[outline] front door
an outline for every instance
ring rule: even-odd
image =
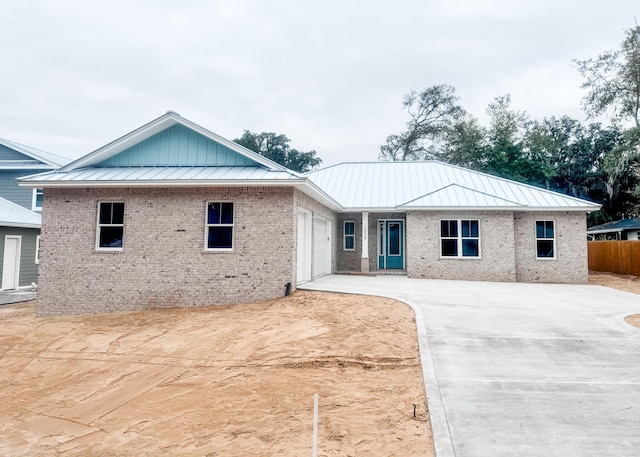
[[[378,269],[404,269],[404,220],[380,220],[378,224]]]
[[[1,288],[4,290],[13,289],[17,289],[19,284],[19,270],[20,262],[21,240],[21,236],[6,235],[5,238],[3,265]]]

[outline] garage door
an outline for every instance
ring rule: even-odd
[[[298,212],[297,239],[297,276],[296,280],[297,284],[303,283],[311,280],[312,251],[311,240],[311,213],[300,208],[299,207]]]
[[[331,273],[331,221],[316,216],[314,219],[314,274],[313,272],[314,279]]]

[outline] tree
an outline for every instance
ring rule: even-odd
[[[618,50],[611,50],[602,54],[595,59],[579,60],[574,60],[578,70],[586,79],[581,87],[590,90],[583,100],[583,106],[587,114],[592,117],[602,114],[609,110],[613,110],[613,119],[618,120],[632,119],[636,127],[640,127],[640,25],[626,31],[626,37]]]
[[[447,129],[443,141],[443,147],[442,152],[439,157],[444,162],[479,171],[484,171],[488,146],[486,129],[479,125],[477,119],[469,115],[466,115],[456,122],[451,127]]]
[[[386,140],[385,144],[380,147],[380,160],[389,161],[424,160],[436,157],[440,151],[441,143],[448,129],[452,127],[454,123],[463,117],[464,111],[458,104],[458,99],[455,95],[455,89],[448,85],[436,85],[419,91],[413,90],[404,96],[403,105],[411,118],[407,123],[407,130],[397,135],[390,135]]]
[[[241,138],[235,139],[232,141],[294,171],[302,173],[309,171],[319,166],[322,160],[316,156],[316,151],[303,152],[290,147],[290,139],[284,135],[271,132],[263,132],[258,134],[245,130]]]

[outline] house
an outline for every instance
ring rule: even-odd
[[[42,189],[31,189],[18,186],[16,178],[36,172],[51,170],[69,162],[68,159],[43,151],[0,138],[0,257],[2,261],[0,273],[2,290],[15,289],[22,287],[29,287],[38,280],[38,252],[40,240],[40,214],[42,207]]]
[[[587,282],[586,213],[600,208],[597,204],[437,162],[371,163],[347,163],[300,175],[170,112],[60,169],[20,179],[20,186],[43,189],[46,202],[43,221],[38,312],[44,314],[103,312],[166,307],[240,303],[276,298],[299,284],[334,272],[355,272],[368,274],[401,273],[411,277],[506,281]]]
[[[640,240],[640,218],[636,217],[637,218],[624,219],[610,222],[588,228],[587,233],[589,239],[596,240]]]

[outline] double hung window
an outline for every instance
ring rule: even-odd
[[[233,250],[234,206],[232,202],[207,202],[207,209],[206,234],[206,250]]]
[[[355,249],[355,221],[344,221],[344,236],[343,249],[346,251],[350,251]]]
[[[97,233],[97,249],[104,250],[117,250],[122,249],[123,245],[124,217],[124,208],[125,204],[121,202],[99,202]]]
[[[554,221],[536,221],[536,257],[540,259],[551,259],[555,258],[555,232]]]
[[[441,257],[480,257],[480,245],[479,220],[442,220],[440,229],[441,231]]]

